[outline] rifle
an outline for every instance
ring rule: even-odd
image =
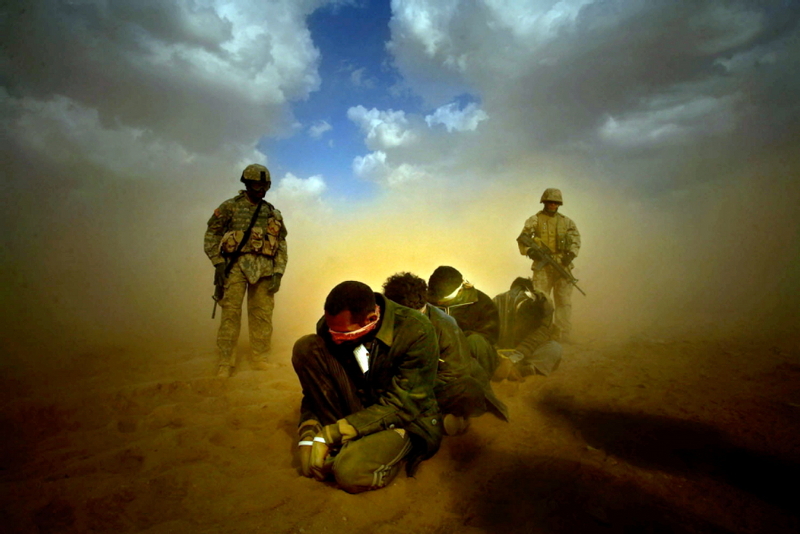
[[[241,254],[241,251],[247,241],[249,240],[252,229],[259,215],[259,213],[264,202],[262,199],[258,204],[247,229],[244,233],[242,239],[234,252],[230,254],[226,261],[226,265],[224,273],[226,279],[237,260]],[[214,319],[218,302],[224,297],[224,283],[222,284],[215,284],[215,290],[212,298],[214,301],[214,306],[212,310],[212,319]]]
[[[524,234],[520,234],[516,241],[521,245],[533,250],[538,256],[538,258],[530,258],[537,262],[534,267],[534,271],[539,271],[547,265],[551,265],[559,275],[581,292],[585,297],[585,293],[577,284],[578,280],[562,265],[552,256],[552,252],[545,244],[539,245],[529,236]]]
[[[211,296],[214,301],[214,305],[212,311],[212,319],[214,319],[216,310],[218,303],[224,296],[225,289],[224,288],[224,282],[219,284],[215,284],[215,290],[213,295]],[[227,271],[227,264],[226,266],[226,273]]]

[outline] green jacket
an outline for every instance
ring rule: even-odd
[[[433,325],[438,338],[439,350],[439,360],[436,384],[437,388],[442,385],[458,380],[465,376],[470,376],[480,384],[485,399],[489,404],[488,409],[503,420],[508,421],[508,410],[504,403],[497,398],[490,384],[490,378],[477,360],[470,353],[468,341],[455,320],[437,307],[428,304],[424,313],[429,319]]]
[[[434,394],[434,382],[436,378],[439,350],[436,335],[430,321],[421,313],[393,302],[376,293],[376,300],[381,309],[381,323],[373,339],[365,344],[370,353],[368,371],[364,377],[366,385],[364,409],[344,417],[361,436],[392,428],[403,428],[412,435],[414,449],[407,465],[408,471],[412,473],[421,460],[431,457],[439,448],[443,433],[441,418]],[[317,323],[317,334],[323,338],[330,352],[338,358],[352,357],[350,353],[345,354],[332,342],[324,317]],[[304,404],[302,418],[319,420],[313,414],[313,407]]]

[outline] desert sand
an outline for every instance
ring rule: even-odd
[[[195,347],[113,346],[54,360],[52,367],[29,363],[47,358],[15,349],[4,361],[2,372],[2,532],[19,533],[139,532],[144,533],[486,533],[665,533],[670,532],[791,533],[800,528],[796,483],[800,474],[800,344],[797,339],[768,340],[727,335],[602,338],[585,335],[567,347],[562,365],[553,376],[493,384],[510,409],[511,424],[486,415],[474,421],[465,435],[446,438],[438,455],[423,464],[414,479],[402,473],[388,488],[355,496],[299,475],[294,454],[300,390],[290,363],[291,341],[275,347],[272,370],[252,372],[244,363],[231,379],[213,378],[214,348],[203,341]]]

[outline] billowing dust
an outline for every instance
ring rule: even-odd
[[[792,486],[798,475],[800,341],[795,334],[798,312],[797,183],[768,170],[757,178],[704,181],[660,191],[629,183],[537,175],[462,187],[455,182],[409,184],[370,202],[330,203],[270,193],[266,196],[286,215],[290,264],[276,301],[273,370],[256,372],[242,365],[230,379],[214,378],[213,271],[201,248],[205,223],[217,205],[237,192],[235,179],[134,180],[54,168],[26,175],[26,161],[17,159],[9,171],[16,181],[5,184],[7,238],[3,246],[3,358],[0,397],[3,430],[0,523],[15,532],[243,533],[248,532],[454,533],[605,532],[797,532],[796,504],[780,488]],[[293,340],[313,329],[328,290],[343,279],[361,280],[377,290],[391,273],[410,270],[426,279],[438,265],[452,265],[489,296],[505,291],[515,277],[529,275],[530,262],[518,253],[515,240],[526,218],[537,212],[542,189],[560,186],[566,199],[562,211],[576,222],[584,241],[574,272],[587,296],[574,292],[575,344],[566,346],[563,364],[553,376],[493,384],[511,411],[511,424],[484,415],[461,437],[449,438],[413,479],[401,474],[389,488],[355,497],[298,475],[294,454],[300,390],[289,362]],[[246,323],[240,345],[246,349]]]

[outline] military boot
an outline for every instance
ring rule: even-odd
[[[218,341],[218,364],[216,374],[217,377],[229,378],[233,374],[236,358],[234,352],[234,348],[227,346],[227,344],[221,346]]]
[[[277,366],[264,360],[254,360],[250,362],[250,368],[253,370],[263,371],[273,369]]]
[[[257,353],[253,352],[250,358],[250,368],[253,370],[260,371],[274,369],[276,365],[268,361],[268,357],[269,351]]]

